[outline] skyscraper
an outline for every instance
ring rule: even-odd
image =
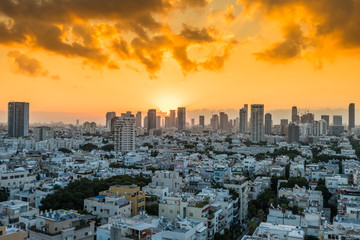
[[[330,121],[329,123],[330,119],[329,115],[321,115],[321,119],[326,121],[327,130],[329,130],[329,129]]]
[[[219,116],[216,114],[214,114],[211,119],[211,126],[212,130],[217,130],[219,127]]]
[[[342,115],[334,115],[333,118],[333,126],[340,126],[344,125],[342,123]]]
[[[262,104],[252,104],[251,107],[251,132],[250,130],[251,135],[251,139],[253,142],[257,142],[264,141],[264,105]]]
[[[228,116],[226,113],[222,112],[220,112],[220,129],[226,131],[227,131],[229,126],[227,125],[229,125]]]
[[[184,131],[186,126],[186,108],[184,107],[179,107],[178,110],[177,123],[177,127],[178,131]]]
[[[149,133],[152,129],[156,129],[156,109],[149,109],[147,115],[147,124],[148,122],[147,127]]]
[[[156,129],[159,129],[161,126],[161,116],[156,116]]]
[[[296,106],[293,106],[292,109],[292,115],[291,122],[299,123],[299,118],[298,111]]]
[[[300,130],[299,125],[298,125],[295,123],[291,123],[287,126],[286,135],[288,144],[289,143],[297,143],[299,142]]]
[[[285,135],[286,133],[286,128],[288,124],[288,119],[281,119],[280,122],[280,133],[281,135]]]
[[[170,110],[169,119],[169,127],[176,127],[176,110]]]
[[[354,129],[355,127],[355,105],[354,103],[350,103],[349,108],[349,122],[348,127],[349,133],[353,127]]]
[[[272,132],[272,115],[270,113],[266,113],[265,116],[265,134],[270,135]]]
[[[248,131],[248,106],[246,103],[242,109],[240,109],[239,116],[240,120],[240,124],[239,129],[240,129],[240,133],[247,133]]]
[[[116,112],[107,112],[106,115],[106,128],[110,130],[111,128],[111,119],[115,117],[116,117]]]
[[[301,123],[312,123],[314,120],[314,114],[310,113],[307,113],[301,116]]]
[[[139,112],[137,112],[136,117],[136,126],[137,128],[141,128],[142,126],[142,114],[139,110]]]
[[[195,119],[193,117],[191,120],[191,126],[195,126]]]
[[[203,116],[199,116],[199,124],[203,129],[205,125],[205,117]]]
[[[9,102],[8,105],[8,136],[11,137],[19,137],[28,136],[29,126],[29,103],[25,102]]]
[[[134,122],[136,121],[134,115],[130,113],[132,112],[128,112],[126,113],[122,113],[115,125],[114,143],[114,147],[116,151],[125,152],[130,152],[135,150],[135,127],[136,123]]]

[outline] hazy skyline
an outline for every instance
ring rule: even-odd
[[[350,102],[358,103],[360,70],[359,66],[360,46],[360,1],[350,0],[322,0],[316,1],[286,0],[282,1],[262,0],[109,0],[104,1],[88,0],[85,5],[79,0],[66,1],[60,0],[39,1],[35,0],[1,0],[0,5],[0,69],[2,91],[0,95],[0,111],[6,111],[8,101],[21,101],[30,102],[32,112],[76,113],[89,116],[102,116],[108,111],[134,111],[155,108],[165,111],[184,105],[188,110],[203,109],[237,109],[244,103],[264,103],[265,110],[288,109],[293,105],[304,106],[309,109],[346,108]],[[60,119],[67,119],[67,114],[54,114]]]
[[[66,112],[43,112],[31,111],[31,102],[30,105],[30,123],[44,123],[57,122],[61,121],[68,124],[75,124],[77,119],[79,119],[81,124],[86,121],[93,121],[99,124],[105,125],[105,119],[106,111],[102,114],[88,113]],[[210,124],[210,119],[212,112],[217,115],[221,110],[228,114],[229,119],[233,119],[239,116],[239,109],[224,109],[218,110],[203,109],[199,110],[187,110],[187,123],[193,118],[195,119],[195,123],[198,125],[199,115],[205,115],[205,124]],[[332,115],[342,115],[342,120],[344,125],[348,125],[348,109],[342,108],[344,109],[311,109],[308,111],[315,114],[315,120],[320,120],[321,115],[330,115],[330,124],[332,124]],[[281,119],[287,119],[291,120],[291,109],[280,109],[268,110],[265,103],[265,113],[271,113],[272,115],[273,124],[279,124]],[[7,123],[7,111],[0,111],[0,123]],[[355,120],[357,125],[360,125],[360,109],[356,109],[356,113]],[[128,110],[119,110],[115,112],[119,115],[126,112]],[[143,110],[142,118],[146,117],[147,110]],[[300,107],[300,113],[303,113],[302,109]],[[138,111],[132,111],[133,115]]]

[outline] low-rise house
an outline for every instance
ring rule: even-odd
[[[124,196],[113,196],[99,195],[97,196],[88,198],[84,200],[84,210],[86,210],[92,214],[98,216],[98,218],[101,218],[101,224],[107,224],[109,217],[117,216],[126,217],[131,217],[131,202],[127,200]]]

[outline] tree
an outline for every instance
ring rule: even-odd
[[[159,212],[159,204],[157,203],[152,204],[150,205],[145,207],[146,212],[150,215],[158,216],[159,215],[158,210]]]
[[[300,222],[299,226],[301,227],[301,219],[303,215],[304,209],[305,208],[299,207],[298,209],[300,217]]]
[[[80,145],[80,149],[84,151],[91,152],[93,150],[98,149],[98,147],[94,144],[90,143],[86,143],[88,144]]]
[[[257,227],[257,223],[255,221],[251,220],[250,220],[247,225],[249,230],[249,234],[252,235],[254,231],[255,231]]]
[[[262,222],[264,214],[264,210],[263,209],[259,209],[258,211],[258,215],[260,220],[260,222]]]
[[[103,146],[100,148],[104,151],[108,151],[109,152],[114,150],[114,144],[108,144]]]
[[[283,214],[283,226],[284,224],[284,220],[287,206],[285,204],[281,204],[281,210]]]
[[[57,150],[66,154],[67,153],[72,153],[72,151],[66,148],[60,148]]]
[[[324,205],[325,207],[328,203],[328,202],[332,196],[332,195],[328,189],[325,185],[318,185],[315,190],[317,190],[321,191],[323,196]]]

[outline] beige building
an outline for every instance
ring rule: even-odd
[[[45,211],[36,216],[36,226],[29,228],[29,240],[71,240],[90,240],[94,239],[95,233],[95,225],[94,216],[85,215],[81,215],[74,211],[58,210],[54,211],[50,210],[49,212]]]
[[[1,179],[0,183],[0,187],[5,187],[9,188],[16,187],[22,185],[27,182],[29,182],[35,180],[35,177],[30,175],[29,171],[25,170],[20,170],[16,171],[10,171],[0,172],[0,179]]]
[[[8,228],[6,227],[5,223],[0,221],[0,240],[22,240],[27,239],[28,235],[28,231],[24,231],[14,227]]]
[[[131,217],[131,202],[127,200],[124,196],[113,196],[100,195],[88,198],[84,200],[84,210],[86,210],[92,214],[98,216],[101,220],[101,224],[104,224],[108,223],[109,216],[110,217],[118,216],[123,217]]]
[[[145,211],[145,204],[146,194],[139,190],[141,188],[135,185],[116,185],[114,186],[110,186],[110,189],[106,191],[100,192],[99,195],[106,195],[121,196],[125,196],[126,200],[130,201],[131,203],[131,216],[135,216],[140,214],[141,212]]]
[[[5,201],[0,203],[0,207],[1,219],[7,224],[15,223],[19,221],[19,217],[24,216],[33,216],[37,214],[38,214],[38,209],[31,207],[30,207],[28,202],[26,202],[18,200],[11,200],[9,201]]]

